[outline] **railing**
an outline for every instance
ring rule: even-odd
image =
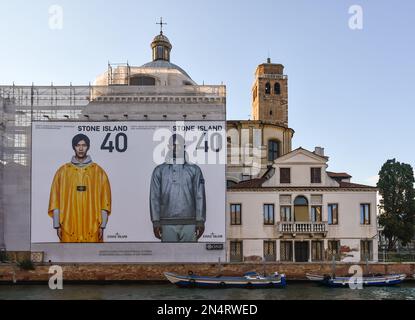
[[[327,233],[328,227],[328,223],[326,222],[279,222],[278,225],[278,231],[281,233]]]

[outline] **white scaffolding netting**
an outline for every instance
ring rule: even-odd
[[[30,244],[30,200],[31,129],[32,121],[66,120],[68,121],[79,120],[83,110],[90,100],[92,90],[90,86],[0,86],[0,184],[1,188],[0,195],[0,250],[8,249],[6,243],[16,243],[11,250],[27,249],[27,245]],[[19,225],[21,228],[11,230],[20,230],[21,234],[17,232],[5,233],[9,224]]]

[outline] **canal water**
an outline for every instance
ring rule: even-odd
[[[392,287],[379,287],[365,288],[361,290],[352,290],[348,288],[326,288],[313,283],[305,282],[290,282],[285,289],[214,289],[178,288],[170,284],[104,284],[100,285],[84,284],[64,284],[63,290],[50,290],[47,284],[41,285],[12,285],[6,284],[0,285],[0,300],[47,300],[51,299],[58,300],[282,300],[286,299],[291,300],[415,300],[415,282],[411,281]]]

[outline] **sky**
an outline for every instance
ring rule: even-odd
[[[329,171],[349,172],[355,182],[373,185],[383,163],[392,158],[415,166],[414,126],[415,114],[415,1],[355,0],[239,0],[173,0],[132,1],[64,0],[10,1],[0,0],[0,84],[34,85],[48,85],[52,82],[57,85],[86,85],[106,70],[108,61],[139,66],[151,61],[150,43],[160,30],[156,22],[162,17],[167,24],[163,29],[173,46],[171,61],[181,67],[199,84],[225,84],[227,88],[227,119],[243,120],[251,117],[251,91],[256,67],[270,57],[274,63],[282,63],[289,80],[289,126],[295,130],[293,148],[302,147],[313,151],[315,146],[324,147],[329,160]],[[349,12],[350,7],[359,5],[362,10],[361,29],[350,28],[350,20],[355,21],[355,12]],[[50,12],[53,4],[62,7],[62,28],[56,28]]]

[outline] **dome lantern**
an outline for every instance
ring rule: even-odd
[[[172,49],[172,46],[169,40],[163,33],[163,25],[167,24],[163,22],[162,17],[159,23],[161,27],[160,34],[156,36],[151,44],[153,57],[153,61],[163,60],[169,62],[170,60],[170,53]]]

